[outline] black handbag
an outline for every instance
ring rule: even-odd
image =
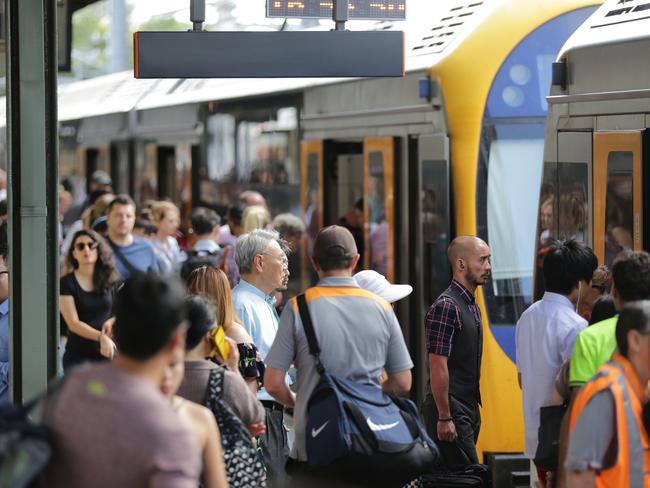
[[[541,469],[548,471],[555,471],[558,466],[560,435],[562,421],[568,407],[564,404],[551,406],[541,407],[540,412],[540,424],[538,430],[538,444],[535,455],[534,460],[535,465]]]

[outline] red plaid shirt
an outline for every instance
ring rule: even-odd
[[[455,333],[462,328],[462,315],[457,305],[452,299],[445,297],[439,297],[431,306],[428,311],[425,318],[425,333],[427,344],[427,352],[439,355],[450,356],[453,344]],[[480,309],[476,303],[474,295],[466,288],[461,284],[454,280],[452,280],[451,284],[467,302],[471,311],[479,323],[481,319]]]

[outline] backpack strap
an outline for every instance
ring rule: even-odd
[[[315,357],[319,374],[323,374],[325,371],[320,359],[320,349],[307,303],[305,294],[304,293],[297,296],[297,300],[299,311],[299,313],[303,326],[308,344],[310,354]]]
[[[133,266],[124,255],[117,245],[111,239],[107,237],[107,240],[112,249],[114,254],[129,272],[131,276],[137,274],[142,272]]]

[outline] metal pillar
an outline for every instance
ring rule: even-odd
[[[9,228],[11,384],[12,398],[15,403],[21,403],[45,389],[48,381],[56,372],[56,354],[58,341],[58,207],[57,128],[56,2],[49,0],[5,0],[7,19],[7,111]]]
[[[128,59],[127,38],[126,28],[127,20],[125,0],[112,0],[111,19],[111,62],[112,72],[123,71],[129,69]]]

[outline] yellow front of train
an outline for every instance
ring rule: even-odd
[[[536,242],[543,230],[539,225],[538,202],[542,171],[546,100],[550,87],[552,62],[569,35],[593,12],[599,3],[592,0],[478,0],[470,2],[475,11],[472,19],[454,18],[454,7],[450,11],[447,22],[471,22],[472,26],[450,42],[429,72],[430,79],[439,86],[446,110],[451,151],[452,192],[456,235],[470,234],[482,236],[491,246],[493,273],[492,280],[480,289],[478,298],[482,311],[485,330],[481,380],[482,422],[479,451],[520,452],[524,450],[524,431],[521,393],[517,379],[515,341],[515,324],[521,313],[532,301]]]

